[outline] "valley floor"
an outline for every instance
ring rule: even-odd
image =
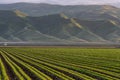
[[[1,47],[0,50],[0,74],[0,80],[120,80],[120,49],[99,49],[87,48],[69,47]]]

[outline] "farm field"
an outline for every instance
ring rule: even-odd
[[[88,48],[90,49],[82,48],[72,48],[74,47],[69,48],[65,48],[45,47],[46,48],[38,47],[23,47],[17,48],[13,47],[7,48],[9,47],[3,48],[1,46],[0,51],[0,80],[120,80],[120,49],[94,49]]]

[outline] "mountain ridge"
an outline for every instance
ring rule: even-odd
[[[105,5],[87,5],[68,6],[54,5],[44,4],[40,5],[32,4],[27,3],[27,5],[21,3],[17,4],[19,3],[13,5],[9,4],[8,6],[8,4],[0,6],[0,31],[1,29],[0,36],[0,41],[14,41],[18,42],[22,41],[35,42],[120,42],[120,32],[119,34],[120,28],[120,9],[113,6]]]
[[[104,20],[102,21],[92,21],[80,20],[76,18],[71,18],[64,14],[62,12],[62,15],[61,14],[47,15],[49,16],[33,17],[28,16],[24,17],[21,17],[17,15],[16,14],[14,11],[0,11],[0,26],[4,26],[3,28],[1,27],[1,37],[0,39],[4,41],[4,40],[9,41],[19,41],[17,42],[24,41],[36,41],[41,42],[39,41],[46,42],[65,42],[63,41],[72,42],[109,42],[113,40],[114,42],[119,41],[119,34],[114,32],[117,30],[118,30],[119,32],[120,28],[115,25],[109,21]],[[95,25],[101,29],[98,30],[102,30],[100,31],[96,31],[96,28],[92,26]],[[114,35],[118,35],[118,37],[114,38]],[[104,32],[104,36],[103,38],[103,34],[100,33],[103,32]],[[109,35],[111,33],[112,36],[113,34],[113,37]],[[97,24],[101,24],[101,25],[97,25]],[[104,26],[105,24],[106,26],[106,27]],[[109,29],[109,30],[106,29],[110,28]],[[105,33],[106,31],[108,33]],[[63,15],[65,16],[64,18]],[[11,20],[6,20],[9,19]],[[101,26],[101,28],[100,27]]]
[[[58,14],[66,11],[70,12],[69,11],[71,12],[72,10],[73,12],[76,11],[85,11],[82,9],[89,10],[96,10],[96,9],[100,10],[104,5],[64,5],[66,6],[62,5],[55,5],[42,3],[38,4],[34,3],[16,3],[12,4],[0,4],[0,10],[21,10],[21,11],[26,13],[30,15],[31,16],[41,16],[53,14]],[[114,7],[112,6],[108,5],[111,7]],[[115,10],[115,7],[114,8]]]

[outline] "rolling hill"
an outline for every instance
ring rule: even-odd
[[[0,13],[0,42],[9,41],[13,42],[11,41],[19,42],[23,41],[30,42],[67,42],[108,42],[112,41],[115,42],[119,42],[120,35],[119,30],[120,32],[120,28],[118,24],[116,19],[104,20],[81,20],[78,18],[72,18],[63,13],[37,17],[30,16],[18,10],[13,11],[5,10],[1,10]]]
[[[15,3],[11,4],[0,4],[0,10],[19,10],[26,13],[31,16],[42,16],[54,14],[64,13],[68,14],[73,17],[80,15],[84,17],[86,16],[83,16],[87,14],[88,15],[87,17],[91,15],[96,15],[94,14],[98,15],[102,15],[104,13],[110,14],[114,14],[118,15],[120,13],[120,9],[113,6],[107,5],[63,5],[65,6],[61,5],[54,5],[43,3]]]
[[[39,4],[31,3],[15,3],[13,4],[0,4],[0,41],[4,42],[5,41],[12,41],[19,42],[24,41],[33,42],[37,41],[38,42],[120,42],[120,14],[120,9],[113,6],[107,5],[69,5],[65,6],[59,5],[52,5],[43,3]]]

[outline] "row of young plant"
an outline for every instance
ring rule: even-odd
[[[64,80],[72,80],[77,78],[79,79],[83,79],[96,80],[93,78],[88,76],[75,71],[67,69],[68,68],[59,67],[61,66],[51,65],[53,64],[43,62],[36,59],[34,59],[30,57],[28,57],[22,54],[23,55],[17,54],[19,55],[15,54],[15,51],[14,54],[11,54],[18,58],[21,58],[21,60],[25,60],[24,61],[29,63],[30,64],[34,64],[32,65],[37,66],[41,68],[42,66],[42,69],[49,71],[53,74],[59,77]]]
[[[24,62],[29,64],[35,67],[36,65],[36,69],[38,66],[39,68],[44,70],[50,72],[50,74],[53,74],[61,78],[62,79],[67,79],[67,78],[71,80],[73,79],[69,77],[51,68],[36,62],[31,60],[30,59],[31,59],[33,58],[28,57],[31,58],[29,59],[25,57],[26,56],[22,56],[18,54],[17,56],[14,52],[15,55],[11,54],[13,55],[9,55],[9,56],[13,56],[17,58],[18,59],[19,59]],[[38,70],[39,70],[39,69],[38,68]]]
[[[106,60],[100,60],[97,58],[96,60],[96,56],[94,59],[89,59],[88,55],[86,58],[82,56],[80,57],[77,53],[77,55],[73,55],[73,53],[70,57],[66,56],[63,56],[67,54],[66,53],[62,55],[58,55],[60,54],[56,52],[57,55],[52,55],[51,52],[49,56],[47,53],[47,56],[44,56],[47,57],[51,57],[56,60],[59,61],[59,60],[63,60],[63,63],[65,60],[65,62],[69,63],[69,62],[77,64],[78,63],[80,63],[80,65],[83,64],[81,65],[89,66],[93,68],[94,67],[98,69],[100,69],[101,72],[109,72],[112,77],[113,74],[119,76],[120,71],[119,69],[120,65],[119,67],[120,63],[119,65],[120,62],[116,61],[118,62],[113,62],[109,61],[111,62],[110,64],[108,59],[108,61]],[[79,58],[79,59],[80,60],[76,61],[71,61],[74,60],[74,57],[76,60]],[[40,53],[40,57],[41,55],[43,58],[44,52],[43,55],[41,54],[43,53]],[[58,58],[58,56],[61,57],[57,60],[56,58]],[[38,53],[36,57],[39,56]],[[68,62],[67,62],[68,60],[72,60]],[[95,63],[95,65],[93,64],[90,63]],[[69,54],[70,56],[71,51]],[[116,52],[118,52],[117,49]],[[31,54],[33,52],[32,50]],[[110,68],[107,67],[111,66],[110,67]],[[104,53],[103,55],[105,55]],[[77,57],[75,56],[79,56]],[[49,50],[48,51],[49,53]],[[97,52],[96,53],[97,55]],[[66,58],[63,58],[64,57]],[[61,58],[63,59],[60,59]],[[104,70],[101,70],[102,69]]]
[[[112,77],[107,74],[107,75],[103,72],[101,70],[101,73],[99,69],[95,69],[88,67],[87,68],[84,66],[83,65],[81,69],[81,66],[73,65],[75,64],[70,64],[63,62],[53,60],[41,57],[37,58],[41,60],[39,61],[44,60],[41,62],[44,62],[45,64],[45,62],[59,66],[69,69],[71,69],[75,71],[77,71],[83,74],[85,74],[98,79],[113,79],[113,77]]]
[[[105,64],[105,63],[103,64],[104,66],[101,66],[100,62],[101,63],[105,62],[107,61],[98,62],[100,61],[93,60],[97,62],[96,63],[95,65],[90,63],[93,63],[88,61],[90,61],[90,59],[86,58],[86,61],[82,61],[85,59],[81,57],[74,57],[77,58],[75,59],[80,58],[79,60],[82,62],[78,62],[81,64],[79,65],[83,65],[87,67],[87,68],[91,67],[89,68],[93,67],[92,68],[95,72],[96,68],[97,68],[99,72],[101,72],[105,74],[110,73],[108,75],[114,76],[114,75],[119,78],[120,74],[119,76],[120,70],[118,69],[113,69],[117,67],[113,67],[116,65],[110,66],[111,67],[113,68],[108,68],[108,66],[105,65],[104,64]],[[61,58],[65,57],[64,60],[65,60],[65,58],[66,60],[67,62],[67,60],[66,57],[67,58],[69,57],[63,56],[65,55],[60,55],[56,53],[57,55],[57,56],[61,57],[59,56],[63,57]],[[53,57],[53,56],[52,54],[52,58],[56,60],[56,61],[60,61],[59,59],[57,60],[57,59]],[[72,64],[76,64],[77,60],[76,62],[72,61],[71,62]],[[119,66],[119,63],[117,64],[116,62],[116,64],[118,67],[119,68],[118,64]],[[44,57],[50,57],[50,55],[46,56]],[[62,61],[63,59],[61,59],[61,60],[63,63],[64,61]],[[106,63],[106,64],[112,64],[110,63]],[[69,59],[69,60],[73,60],[74,59]],[[37,55],[36,58],[38,55],[37,53]],[[75,55],[71,56],[72,57]],[[68,61],[67,63],[69,63]],[[32,52],[31,51],[31,53],[32,53]],[[31,55],[31,54],[30,53],[30,55]],[[40,53],[40,55],[41,55],[41,54]],[[40,56],[39,55],[39,57],[40,57]],[[43,56],[42,57],[43,59]],[[55,55],[55,57],[56,57],[56,56]],[[45,59],[44,58],[44,60],[45,60]],[[59,63],[60,62],[58,62],[58,63]],[[77,65],[78,65],[78,64],[77,63]],[[58,58],[58,57],[57,57],[57,58]]]
[[[20,71],[18,68],[17,72],[21,71],[21,69],[22,71],[24,67],[24,72],[28,73],[29,75],[29,73],[25,71],[29,70],[30,74],[31,73],[31,75],[28,76],[33,78],[35,78],[31,76],[34,76],[32,75],[33,73],[34,75],[36,78],[36,79],[43,80],[53,80],[51,78],[40,71],[33,66],[32,66],[29,64],[22,61],[15,57],[4,51],[4,55],[5,55],[11,60],[13,60],[11,61],[17,63],[15,64],[21,67]],[[31,80],[27,78],[27,79],[24,78],[23,80]],[[20,76],[18,80],[21,80],[23,79],[19,79],[22,77]],[[16,75],[17,77],[19,76],[17,75]]]
[[[63,60],[64,60],[69,63],[70,62],[74,63],[75,64],[79,64],[80,62],[80,66],[82,62],[84,65],[85,65],[94,67],[96,65],[98,69],[100,66],[100,70],[101,69],[105,68],[106,70],[110,70],[114,72],[118,72],[119,74],[120,70],[119,69],[120,65],[119,62],[120,64],[120,59],[113,58],[109,58],[109,59],[104,56],[106,56],[106,54],[102,52],[112,52],[111,54],[114,55],[118,55],[114,57],[118,57],[119,58],[120,54],[120,50],[116,49],[113,49],[113,51],[111,50],[109,51],[109,49],[106,49],[106,51],[105,50],[104,48],[103,50],[99,49],[95,50],[97,49],[92,49],[92,52],[91,50],[91,49],[84,49],[87,51],[83,51],[85,50],[83,49],[78,50],[82,53],[80,54],[76,54],[71,52],[67,53],[64,53],[63,55],[59,53],[56,52],[58,51],[55,51],[57,55],[53,54],[51,54],[51,53],[46,55],[46,56],[44,54],[40,53],[40,56],[42,56],[49,57],[47,56],[54,58],[52,59],[60,60],[58,59]],[[27,51],[31,52],[30,51],[35,54],[36,53],[40,51],[39,49],[35,49],[31,51],[27,50]],[[102,54],[102,57],[94,56],[97,55],[99,55],[99,53]],[[88,54],[90,51],[91,53],[88,55],[84,55],[87,53]],[[75,61],[71,61],[75,58],[76,60],[77,61],[73,60]],[[93,54],[94,53],[95,55],[91,56],[91,54]],[[111,55],[107,55],[108,56],[112,57],[111,56]],[[50,51],[52,50],[48,50],[48,52]],[[37,56],[39,56],[38,53]],[[97,52],[100,51],[101,51],[101,52]],[[55,52],[51,52],[53,53]],[[37,52],[34,52],[35,51]],[[74,54],[76,55],[73,55]]]
[[[8,78],[7,72],[3,63],[2,59],[0,58],[0,78],[1,80],[9,80],[9,77]],[[1,55],[0,56],[1,57]],[[1,54],[1,53],[0,53]]]
[[[94,68],[85,66],[81,66],[83,67],[74,64],[70,64],[63,62],[62,62],[58,61],[60,62],[52,60],[47,58],[45,58],[38,56],[38,60],[39,59],[41,59],[36,62],[39,62],[42,60],[42,64],[45,64],[46,61],[47,65],[49,62],[50,66],[52,63],[52,65],[56,65],[58,67],[62,67],[63,68],[64,66],[65,69],[72,70],[76,72],[82,73],[82,75],[84,74],[90,76],[94,78],[98,78],[101,79],[99,78],[104,79],[119,79],[119,75],[117,74],[114,75],[113,72],[111,72],[104,70]],[[23,53],[22,56],[23,57],[24,57],[26,53],[23,52],[21,53]],[[29,55],[32,54],[33,54],[31,51]],[[35,58],[34,56],[35,60],[36,61],[37,55]],[[81,78],[82,76],[79,75]],[[84,77],[85,79],[85,76],[82,77]],[[29,57],[31,57],[30,55]],[[33,59],[33,57],[31,58]]]
[[[23,80],[28,79],[26,80],[31,80],[29,76],[25,73],[24,72],[20,67],[16,64],[7,56],[3,53],[2,54],[3,58],[4,58],[8,65],[9,65],[16,76],[15,78],[18,79]]]

